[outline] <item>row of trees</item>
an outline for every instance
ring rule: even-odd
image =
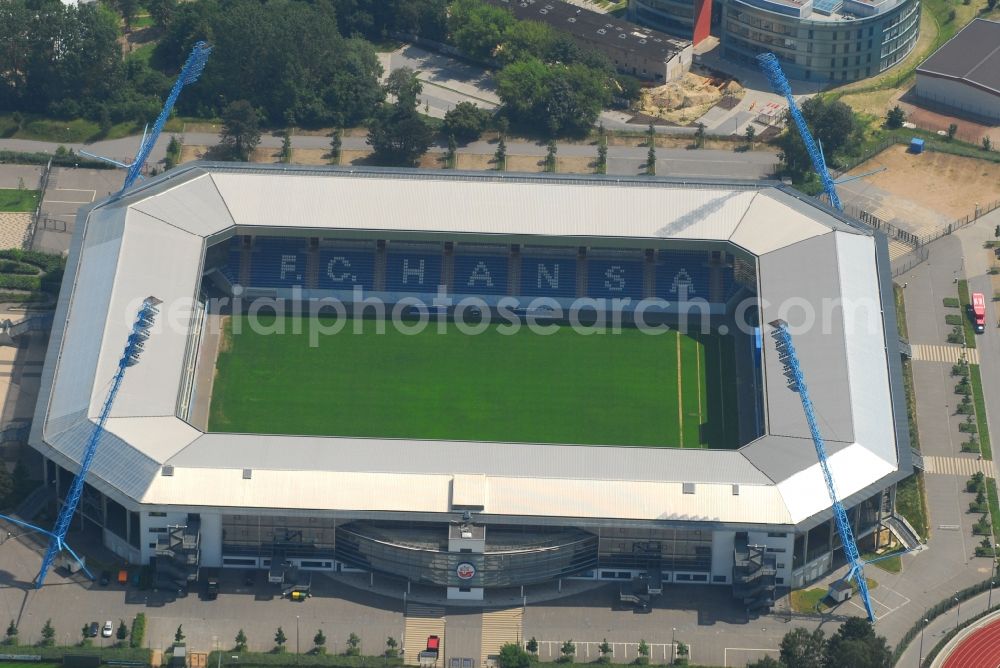
[[[852,617],[845,621],[833,635],[827,638],[822,630],[809,631],[802,628],[793,629],[783,637],[780,647],[780,656],[777,661],[769,656],[750,664],[746,668],[843,668],[847,666],[854,668],[889,668],[892,664],[892,653],[884,637],[876,636],[872,624],[865,619]]]
[[[361,656],[361,637],[352,632],[346,640],[344,652],[345,656]],[[327,654],[327,637],[320,628],[313,637],[313,646],[309,653],[319,655]],[[280,653],[286,651],[288,638],[282,627],[278,626],[274,635],[274,651]],[[391,636],[386,638],[384,650],[382,655],[387,658],[396,658],[399,653],[398,641]],[[242,627],[235,637],[234,651],[243,652],[247,650],[248,639]],[[184,638],[182,627],[179,626],[175,638],[175,642],[181,642]]]

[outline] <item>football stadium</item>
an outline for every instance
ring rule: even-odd
[[[777,589],[802,586],[844,563],[828,494],[796,387],[787,376],[772,334],[777,320],[794,336],[839,493],[863,550],[880,549],[901,532],[894,510],[895,484],[912,471],[886,240],[855,222],[777,183],[191,163],[80,211],[45,364],[31,443],[43,456],[57,497],[65,496],[101,410],[140,303],[153,296],[161,311],[137,361],[124,375],[84,490],[80,524],[130,563],[153,565],[160,586],[185,586],[204,568],[266,568],[273,583],[302,588],[310,572],[366,572],[471,602],[572,578],[622,581],[622,599],[655,595],[674,582],[730,586],[737,603],[755,611],[771,607]]]

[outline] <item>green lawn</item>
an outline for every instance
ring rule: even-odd
[[[981,380],[981,374],[979,365],[974,364],[969,367],[973,392],[973,396],[976,414],[979,439],[981,452],[984,459],[992,460],[992,454],[991,445],[987,422],[984,397]]]
[[[968,312],[971,304],[969,288],[967,280],[961,279],[958,283],[959,298],[962,305],[962,317],[966,342],[966,346],[970,348],[976,348],[976,335],[973,328],[973,324]]]
[[[524,327],[515,335],[505,335],[493,325],[480,335],[463,335],[450,323],[442,335],[433,324],[417,335],[404,335],[388,324],[383,335],[375,333],[375,321],[348,321],[340,334],[320,336],[318,346],[309,347],[309,322],[258,318],[263,326],[284,326],[288,334],[252,334],[246,317],[227,322],[223,350],[219,356],[209,424],[210,431],[459,440],[732,448],[737,446],[735,383],[731,382],[734,365],[733,337],[689,337],[673,331],[654,337],[634,329],[584,336],[562,326],[552,335],[539,335]],[[364,335],[353,334],[354,325],[363,325]]]
[[[37,190],[15,189],[0,189],[0,212],[33,212],[37,205],[39,192]]]

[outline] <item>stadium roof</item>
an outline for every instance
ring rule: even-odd
[[[995,95],[1000,95],[1000,22],[977,18],[972,21],[954,37],[942,46],[917,68],[918,74],[941,78],[959,80]]]
[[[139,303],[150,294],[164,301],[161,325],[147,343],[141,363],[127,372],[88,482],[102,490],[154,505],[278,509],[285,513],[324,510],[358,513],[409,512],[430,517],[452,512],[457,499],[482,499],[484,514],[501,517],[670,520],[786,525],[817,521],[830,505],[797,393],[788,388],[770,336],[764,336],[765,435],[739,450],[722,451],[202,433],[177,416],[185,375],[198,344],[189,306],[198,295],[205,247],[236,234],[271,232],[309,236],[328,229],[340,236],[485,237],[495,234],[530,242],[549,235],[570,243],[606,240],[641,247],[667,239],[727,240],[758,257],[761,322],[789,321],[831,456],[830,462],[841,496],[858,500],[909,472],[905,408],[896,382],[899,364],[887,254],[873,236],[816,202],[771,183],[369,169],[320,168],[194,163],[158,176],[121,199],[101,201],[79,214],[42,380],[31,444],[62,465],[76,471]],[[806,305],[828,315],[821,326],[799,328]],[[694,493],[684,493],[683,483],[695,483]]]

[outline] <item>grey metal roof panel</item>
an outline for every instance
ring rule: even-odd
[[[801,362],[822,432],[828,441],[854,442],[854,433],[842,312],[831,307],[831,301],[839,297],[841,280],[837,254],[836,232],[808,239],[771,252],[759,258],[760,291],[762,295],[761,320],[764,325],[764,362],[768,432],[778,436],[808,437],[809,431],[797,392],[790,388],[767,323],[780,319],[787,321]],[[863,243],[871,244],[871,239],[861,238]]]
[[[976,18],[951,39],[937,50],[917,68],[917,73],[962,80],[1000,95],[1000,22],[980,18]]]
[[[357,472],[395,472],[473,474],[557,478],[768,484],[770,480],[737,451],[703,451],[668,448],[633,448],[515,443],[495,443],[401,439],[340,438],[241,434],[204,434],[166,462],[178,467],[201,468],[229,467],[263,469]]]

